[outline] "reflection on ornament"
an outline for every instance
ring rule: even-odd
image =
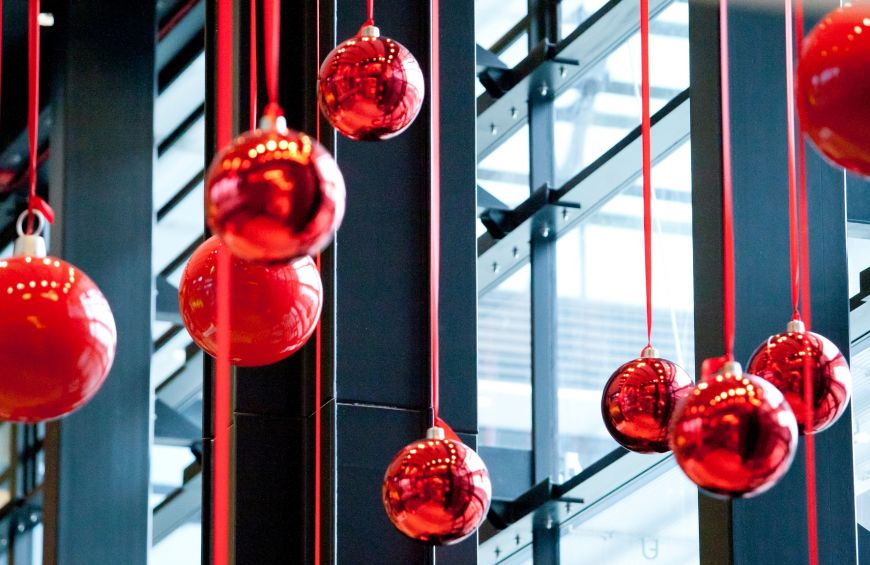
[[[751,497],[767,491],[788,471],[795,454],[798,434],[795,416],[784,397],[773,385],[758,377],[743,373],[739,363],[728,362],[716,374],[706,376],[678,406],[671,425],[671,446],[677,462],[689,478],[708,493],[724,497]]]
[[[836,422],[846,409],[851,395],[852,379],[847,361],[837,347],[828,339],[818,334],[806,331],[803,323],[795,320],[789,324],[787,332],[772,336],[758,348],[751,358],[747,371],[771,383],[783,394],[795,413],[801,432],[806,430],[806,408],[804,402],[804,371],[809,370],[812,376],[813,390],[813,411],[812,432],[822,431]]]
[[[602,416],[606,427],[613,438],[625,448],[639,453],[665,452],[670,449],[668,441],[668,427],[677,403],[691,392],[694,383],[686,371],[671,361],[658,357],[658,353],[653,347],[646,347],[639,358],[623,365],[612,374],[605,387],[601,403]]]
[[[351,139],[368,141],[389,139],[403,132],[417,117],[424,99],[424,78],[418,62],[406,48],[394,40],[380,36],[377,26],[367,25],[362,28],[358,35],[338,45],[327,57],[321,67],[319,82],[319,102],[323,114],[334,128]]]
[[[95,283],[74,266],[60,259],[46,256],[44,239],[38,235],[21,235],[15,243],[15,257],[0,261],[0,309],[2,316],[0,327],[0,364],[4,377],[0,382],[0,420],[32,423],[59,418],[81,407],[94,397],[109,373],[116,351],[116,326],[109,304]]]
[[[870,4],[863,3],[847,4],[830,12],[816,25],[803,43],[797,70],[797,98],[801,125],[821,152],[837,164],[859,174],[870,176],[870,116],[870,73],[866,72],[870,64]]]
[[[445,438],[443,428],[429,428],[426,438],[410,444],[398,453],[386,471],[382,492],[386,512],[395,527],[408,537],[431,544],[446,545],[457,543],[474,533],[484,521],[491,501],[491,484],[486,466],[475,451],[458,441]]]
[[[343,217],[345,204],[345,187],[343,178],[333,158],[317,141],[302,133],[287,129],[282,117],[276,113],[263,120],[264,128],[251,131],[241,136],[215,157],[206,175],[207,222],[212,231],[220,237],[234,255],[243,259],[261,261],[284,261],[307,255],[314,255],[329,244]]]
[[[230,301],[231,363],[240,366],[260,366],[274,363],[287,357],[301,348],[316,329],[322,306],[322,284],[316,266],[310,257],[299,258],[289,263],[267,264],[247,261],[232,257]],[[192,255],[184,271],[179,287],[179,306],[184,325],[196,344],[212,356],[216,354],[216,275],[217,255],[222,243],[214,236],[204,242]]]

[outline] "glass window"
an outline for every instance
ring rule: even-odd
[[[588,71],[582,74],[572,86],[557,97],[555,102],[556,114],[555,136],[556,186],[563,184],[597,159],[641,123],[640,89],[640,36],[636,33]],[[677,2],[671,4],[651,22],[650,51],[651,112],[655,112],[689,86],[688,33],[688,11],[685,3]]]
[[[506,37],[509,32],[527,16],[528,0],[476,0],[476,13],[475,32],[477,44],[492,51],[510,66],[514,66],[528,55],[527,34],[522,30],[511,37]]]
[[[853,449],[857,522],[860,527],[870,531],[870,340],[867,335],[870,330],[870,306],[865,302],[870,291],[865,274],[863,286],[861,273],[870,272],[870,225],[856,223],[849,223],[848,230],[849,294],[851,298],[850,331],[852,344],[851,351],[851,368],[853,379]]]
[[[479,301],[478,328],[478,361],[479,445],[523,449],[531,449],[531,338],[530,315],[530,266],[526,264],[496,287],[482,296]]]
[[[626,485],[609,498],[594,505],[562,527],[560,544],[561,562],[566,565],[634,565],[651,562],[673,565],[693,565],[699,563],[697,488],[675,466],[653,480],[638,479],[635,484]]]
[[[559,403],[559,430],[560,480],[567,480],[617,446],[600,419],[600,403],[603,386],[613,371],[625,362],[636,357],[646,343],[642,200],[640,178],[603,205],[557,241],[557,379]],[[653,343],[664,356],[691,370],[694,366],[693,297],[690,178],[690,147],[687,142],[653,168],[654,201],[653,206]]]
[[[530,193],[529,176],[530,167],[529,154],[529,132],[528,125],[524,125],[504,141],[478,164],[478,185],[502,203],[511,208],[515,207],[527,199]]]

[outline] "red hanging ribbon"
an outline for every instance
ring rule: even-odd
[[[214,510],[213,554],[214,565],[227,565],[229,561],[229,522],[230,456],[231,390],[230,361],[230,325],[231,254],[223,245],[218,251],[216,291],[217,309],[216,331],[217,351],[215,372],[214,415],[214,483],[213,488]],[[233,0],[217,0],[217,73],[216,96],[216,140],[218,148],[226,146],[231,142],[233,126],[233,98],[232,94],[233,58]]]
[[[278,101],[278,77],[279,71],[281,7],[280,0],[264,0],[263,14],[264,24],[265,71],[267,92],[269,100],[269,105],[265,113],[275,118],[280,112]]]
[[[367,0],[367,19],[364,25],[374,25],[374,0]]]
[[[48,223],[53,223],[54,219],[53,211],[46,201],[37,195],[38,173],[38,156],[40,81],[40,29],[39,24],[40,0],[30,0],[28,15],[28,47],[29,69],[28,131],[29,151],[29,187],[28,216],[26,230],[27,234],[33,234],[34,228],[34,210],[42,213]]]
[[[645,261],[646,302],[647,333],[648,341],[647,346],[651,348],[652,318],[652,194],[651,171],[651,126],[650,93],[649,0],[640,0],[641,70],[642,140],[643,196],[644,253]]]
[[[257,0],[250,0],[250,26],[249,39],[250,43],[249,76],[249,111],[250,129],[253,130],[257,128],[258,114],[258,60],[257,43],[258,39],[257,28]]]
[[[732,174],[730,112],[730,95],[728,37],[728,0],[720,0],[719,6],[720,24],[720,80],[722,147],[722,211],[723,233],[723,289],[725,358],[730,361],[734,359],[735,307],[735,273]]]
[[[322,445],[322,417],[321,413],[322,401],[322,323],[319,319],[315,331],[315,398],[316,406],[314,419],[315,423],[315,441],[314,504],[314,565],[320,565],[321,561],[322,519]],[[315,0],[315,44],[316,61],[315,76],[319,76],[321,41],[320,27],[321,25],[320,0]],[[319,143],[321,139],[320,115],[319,110],[316,119],[316,139]],[[322,265],[321,254],[317,253],[315,260],[318,272],[322,272]]]
[[[440,370],[439,365],[439,305],[440,283],[440,169],[441,165],[440,150],[440,27],[439,0],[431,0],[431,25],[430,29],[431,39],[431,92],[430,96],[431,112],[430,145],[430,276],[430,357],[431,379],[431,398],[433,425],[439,421]]]
[[[789,210],[792,292],[792,301],[795,319],[800,319],[801,305],[809,319],[810,295],[806,163],[804,141],[797,122],[794,99],[796,93],[794,87],[794,45],[802,45],[804,20],[802,0],[785,0],[785,34],[786,54],[789,169]],[[819,563],[818,544],[816,477],[814,436],[812,432],[814,417],[814,396],[812,370],[808,356],[804,364],[803,396],[805,431],[806,500],[808,548],[808,562],[812,565]],[[798,147],[796,165],[795,160],[796,138]]]

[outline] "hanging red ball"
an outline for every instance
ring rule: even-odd
[[[783,393],[794,412],[802,434],[807,428],[806,405],[804,401],[804,369],[811,372],[813,400],[811,431],[818,432],[830,427],[843,414],[851,397],[852,379],[848,363],[838,348],[830,340],[816,333],[806,332],[803,323],[795,321],[789,324],[789,331],[772,336],[755,351],[748,365],[748,371],[768,381]]]
[[[343,178],[335,162],[326,149],[308,135],[288,129],[283,125],[283,118],[273,116],[276,126],[251,131],[242,135],[215,157],[206,175],[207,222],[212,231],[220,237],[234,255],[247,260],[264,261],[284,261],[307,255],[314,255],[329,244],[343,217],[345,204],[345,187]]]
[[[230,302],[231,362],[238,366],[260,366],[275,363],[298,351],[315,331],[320,316],[323,299],[322,283],[316,265],[310,257],[303,257],[288,263],[265,264],[243,260],[233,256],[231,266]],[[216,321],[217,315],[215,272],[221,241],[213,235],[194,251],[183,273],[179,288],[179,306],[184,325],[197,345],[214,357],[217,349]]]
[[[442,428],[430,428],[426,438],[409,444],[397,454],[386,471],[382,491],[384,507],[389,518],[398,530],[410,538],[436,545],[448,545],[460,542],[475,532],[485,520],[491,501],[491,484],[487,468],[475,451],[457,440],[445,439]]]
[[[689,478],[701,488],[712,494],[724,497],[748,498],[762,493],[769,489],[787,472],[795,455],[798,434],[796,418],[781,392],[768,382],[751,374],[743,374],[739,364],[731,362],[726,364],[717,374],[705,377],[678,406],[671,425],[671,446],[678,464]]]
[[[0,364],[4,377],[0,382],[0,420],[33,423],[59,418],[76,410],[93,398],[107,377],[115,356],[117,335],[115,323],[109,304],[94,282],[74,266],[60,259],[36,255],[25,255],[0,261],[0,310],[2,314],[0,325]]]
[[[814,27],[803,43],[797,69],[797,97],[800,122],[818,149],[826,156],[837,164],[859,174],[870,176],[870,111],[870,75],[867,71],[870,66],[870,3],[847,4],[830,12]]]
[[[368,141],[386,140],[399,134],[409,127],[419,113],[424,99],[424,79],[419,64],[408,49],[392,39],[380,36],[378,28],[372,25],[365,25],[358,35],[340,44],[327,56],[320,69],[319,86],[319,101],[322,112],[331,125],[342,134],[352,139]]]
[[[690,393],[694,385],[692,379],[684,369],[669,360],[658,357],[657,350],[647,346],[640,357],[624,364],[612,374],[605,387],[601,403],[601,411],[606,428],[614,439],[625,448],[640,453],[669,452],[668,427],[677,404]]]

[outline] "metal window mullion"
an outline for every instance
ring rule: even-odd
[[[555,356],[556,346],[556,250],[551,208],[545,208],[536,217],[530,240],[531,279],[532,413],[533,476],[536,483],[556,476],[558,465],[558,410]],[[554,99],[548,86],[544,83],[529,96],[530,191],[554,183],[555,170],[553,149],[555,117]],[[535,563],[559,564],[559,529],[536,523],[533,533]],[[534,30],[535,22],[541,23],[543,19],[530,13],[531,28],[530,38],[541,35]],[[542,5],[532,0],[528,6]]]

